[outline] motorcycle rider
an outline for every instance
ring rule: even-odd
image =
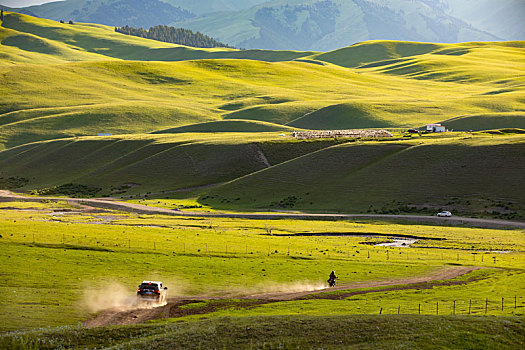
[[[335,271],[332,271],[330,274],[328,281],[328,282],[330,285],[334,284],[335,286],[335,280],[336,282],[337,276],[335,275]]]

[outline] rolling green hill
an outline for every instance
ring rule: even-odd
[[[483,126],[488,129],[501,127],[520,127],[524,105],[523,70],[524,42],[490,43],[434,44],[382,41],[369,42],[326,53],[281,51],[214,49],[195,49],[115,33],[113,28],[89,24],[64,24],[23,15],[7,13],[0,31],[1,52],[0,69],[0,144],[9,147],[35,141],[102,133],[125,134],[150,132],[221,120],[263,121],[294,128],[414,127],[464,116],[491,116]],[[478,119],[466,119],[460,124],[452,124],[454,129],[477,130]],[[514,114],[515,125],[501,124],[495,115]]]
[[[243,120],[225,120],[208,122],[197,124],[193,124],[185,126],[156,131],[152,134],[177,133],[187,133],[220,132],[265,132],[288,131],[293,131],[293,128],[266,122]]]
[[[266,167],[264,155],[256,142],[275,139],[279,139],[278,134],[254,134],[244,133],[236,134],[228,133],[219,135],[199,134],[128,135],[109,137],[97,137],[61,140],[29,144],[11,149],[0,153],[0,166],[3,179],[15,176],[30,179],[27,188],[36,188],[49,187],[66,183],[79,183],[102,188],[105,194],[111,194],[111,189],[127,184],[137,184],[132,188],[137,194],[152,191],[178,190],[196,186],[210,185],[231,180],[262,169]],[[291,151],[288,159],[293,156]]]
[[[247,50],[242,51],[229,49],[198,49],[136,37],[129,36],[115,32],[114,28],[96,24],[76,23],[72,25],[44,19],[13,13],[6,13],[0,32],[0,36],[29,35],[38,37],[40,41],[51,42],[78,53],[94,53],[98,59],[109,59],[113,58],[128,60],[153,61],[175,61],[210,58],[231,58],[254,59],[265,61],[284,61],[306,56],[314,52]],[[32,63],[41,63],[41,57],[32,57],[34,53],[46,53],[54,59],[66,61],[71,61],[61,53],[41,49],[41,45],[22,45],[19,60],[30,61],[26,56],[30,56]],[[12,40],[1,45],[12,48],[16,40]]]
[[[209,190],[200,198],[202,202],[213,207],[232,208],[263,208],[352,212],[369,212],[396,213],[412,206],[412,211],[422,209],[432,212],[445,208],[454,212],[472,215],[482,213],[522,211],[525,206],[522,182],[525,169],[525,136],[496,137],[485,137],[441,139],[422,141],[350,143],[323,149],[232,181]]]
[[[134,184],[123,191],[128,195],[180,190],[222,184],[199,192],[201,202],[223,208],[290,208],[306,210],[370,211],[415,210],[433,210],[448,205],[458,212],[481,214],[503,200],[509,209],[497,209],[495,215],[521,215],[520,168],[508,164],[522,164],[523,144],[522,136],[483,136],[460,141],[456,136],[436,141],[432,138],[413,141],[337,145],[335,140],[298,142],[279,135],[297,128],[314,129],[422,127],[425,123],[445,121],[448,129],[471,130],[523,127],[525,118],[524,42],[441,44],[382,41],[366,42],[327,53],[217,49],[196,49],[117,34],[112,28],[89,24],[64,24],[9,12],[0,30],[2,57],[0,61],[0,143],[6,150],[0,153],[1,177],[30,190],[73,183],[103,188],[98,195],[111,195],[127,184]],[[481,177],[476,186],[464,185],[477,172],[495,173],[508,165],[503,177]],[[109,138],[86,137],[108,132],[117,135]],[[456,203],[448,204],[447,198],[466,198]],[[479,159],[488,161],[468,164],[465,159]],[[7,178],[24,178],[28,183],[12,181]],[[401,180],[407,178],[414,180],[410,185]],[[483,199],[476,193],[488,192]]]
[[[476,131],[493,129],[516,128],[525,129],[525,113],[521,112],[508,112],[506,113],[500,113],[477,115],[470,115],[457,117],[444,122],[450,129],[461,130],[472,130]]]
[[[525,168],[525,136],[519,133],[501,134],[464,134],[439,137],[429,135],[412,140],[348,142],[341,144],[333,140],[296,141],[288,136],[283,138],[279,133],[218,132],[145,135],[127,135],[108,137],[90,137],[33,143],[0,152],[1,178],[6,179],[23,179],[20,189],[39,189],[71,183],[101,188],[98,196],[111,195],[116,192],[131,195],[154,193],[153,197],[180,196],[198,196],[201,203],[216,208],[230,209],[287,210],[388,213],[411,212],[433,213],[440,209],[447,209],[459,214],[519,218],[525,215],[525,194],[521,185]],[[213,186],[194,193],[183,193],[205,186]]]

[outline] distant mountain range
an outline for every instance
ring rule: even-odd
[[[137,27],[148,27],[160,24],[168,24],[174,22],[185,21],[197,16],[190,11],[179,7],[173,6],[165,2],[157,0],[150,0],[146,1],[140,0],[66,0],[18,9],[18,12],[45,18],[78,22],[87,22],[115,26],[120,26],[131,25]]]
[[[117,26],[127,25],[146,28],[160,24],[167,24],[202,32],[231,45],[247,48],[312,50],[327,51],[362,41],[378,39],[403,40],[446,43],[472,41],[525,40],[525,27],[521,21],[525,16],[525,1],[521,0],[307,0],[148,0],[66,0],[20,9],[18,11],[50,19],[98,23]]]

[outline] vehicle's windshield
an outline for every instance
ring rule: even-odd
[[[140,289],[149,290],[158,290],[158,286],[155,284],[142,284],[140,287]]]

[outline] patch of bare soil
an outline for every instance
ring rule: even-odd
[[[401,279],[361,282],[341,285],[331,288],[314,291],[292,292],[276,292],[246,295],[240,297],[241,301],[226,300],[220,297],[211,297],[203,296],[170,298],[166,305],[148,309],[136,309],[121,311],[114,309],[104,310],[92,319],[86,322],[86,326],[93,327],[112,325],[122,325],[143,323],[150,320],[166,318],[177,318],[192,315],[205,315],[223,309],[230,308],[247,309],[260,305],[285,301],[308,299],[324,299],[339,300],[356,295],[380,292],[411,289],[416,290],[431,289],[438,286],[464,285],[480,279],[475,277],[459,281],[451,280],[479,269],[479,267],[448,267],[423,276],[409,277]],[[361,289],[370,288],[366,290],[350,291],[354,289]],[[330,293],[330,292],[342,291],[338,293]]]

